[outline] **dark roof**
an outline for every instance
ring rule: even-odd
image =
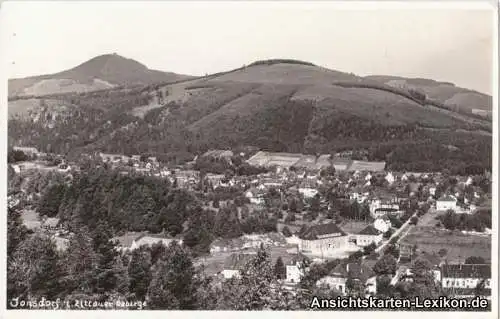
[[[330,234],[336,237],[343,236],[347,234],[342,230],[334,223],[327,223],[329,224],[325,224],[315,225],[311,226],[307,229],[301,234],[299,234],[300,239],[311,240],[315,240],[319,238],[318,236],[330,235]]]
[[[379,235],[380,233],[381,232],[374,227],[375,226],[369,225],[366,227],[357,234],[364,235]]]
[[[354,279],[358,279],[364,282],[369,278],[374,276],[375,274],[371,268],[367,264],[351,263],[341,263],[334,268],[329,274],[330,276],[341,277],[345,278],[350,277]]]
[[[441,269],[442,271],[442,277],[455,278],[491,278],[491,264],[444,264]]]
[[[438,199],[438,201],[445,201],[452,202],[456,202],[456,199],[454,197],[447,195],[448,196],[443,196]]]

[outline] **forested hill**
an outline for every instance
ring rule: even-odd
[[[14,144],[37,146],[40,150],[74,155],[97,150],[105,152],[129,154],[152,154],[167,162],[183,162],[211,148],[231,148],[250,145],[265,150],[311,153],[326,153],[349,148],[368,150],[368,160],[387,160],[389,169],[432,170],[452,167],[460,169],[471,165],[479,169],[491,168],[491,121],[471,112],[472,107],[456,108],[440,102],[417,87],[393,86],[347,73],[322,68],[306,62],[291,60],[269,60],[257,62],[235,70],[192,79],[149,85],[84,93],[70,93],[39,97],[13,98],[9,103],[9,135]]]
[[[146,85],[154,83],[175,81],[190,78],[189,76],[149,69],[144,65],[134,60],[123,57],[117,54],[104,54],[91,59],[71,69],[57,73],[25,78],[13,79],[9,80],[8,87],[8,92],[9,96],[33,96],[45,95],[64,92],[84,92],[114,88],[119,87],[125,87],[141,85]]]

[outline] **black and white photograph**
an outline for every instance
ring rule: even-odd
[[[103,318],[118,310],[139,315],[159,310],[168,311],[282,311],[332,311],[339,316],[402,316],[416,312],[453,318],[495,318],[498,314],[498,205],[497,201],[498,3],[486,1],[453,2],[229,1],[6,1],[1,3],[1,55],[4,78],[1,131],[4,159],[1,204],[6,206],[3,246],[3,312],[7,318],[38,313],[71,316],[82,311],[106,311]]]

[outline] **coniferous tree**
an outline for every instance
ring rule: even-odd
[[[24,241],[27,237],[29,232],[27,228],[23,225],[20,212],[9,208],[8,210],[7,221],[8,225],[7,230],[7,254],[8,258],[11,258],[18,245]]]
[[[149,305],[152,309],[194,309],[196,304],[195,295],[196,290],[194,277],[195,271],[192,261],[187,252],[174,241],[168,248],[164,256],[155,266],[152,279],[148,289]]]
[[[94,276],[97,269],[98,258],[97,254],[93,251],[92,239],[86,234],[86,230],[82,229],[81,231],[76,233],[70,240],[68,248],[65,253],[64,262],[66,275],[64,279],[66,288],[77,293],[81,293],[90,294],[94,289]]]
[[[94,251],[97,253],[98,259],[97,267],[95,277],[95,282],[96,292],[100,294],[105,294],[116,289],[117,280],[114,265],[115,259],[118,254],[115,249],[115,245],[111,239],[111,231],[105,222],[103,223],[99,223],[93,234],[93,241]]]
[[[132,256],[130,262],[128,266],[128,275],[130,279],[130,284],[129,288],[130,292],[135,294],[136,298],[139,300],[143,300],[147,293],[148,287],[150,283],[151,279],[151,255],[146,249],[140,248],[132,251]]]
[[[286,277],[286,268],[281,257],[278,257],[278,258],[274,267],[274,272],[276,276],[277,279],[285,279]]]
[[[62,292],[61,279],[63,272],[61,262],[54,241],[47,236],[34,234],[19,245],[8,265],[8,298],[20,297],[21,299],[32,298],[39,298],[44,297],[48,299],[55,299]]]

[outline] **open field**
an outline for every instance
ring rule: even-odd
[[[478,256],[482,257],[486,260],[491,260],[491,236],[466,235],[457,231],[450,231],[417,225],[413,227],[407,236],[401,240],[401,243],[416,245],[419,252],[436,253],[443,248],[447,250],[447,254],[446,259],[450,262],[463,262],[468,256]]]
[[[434,209],[431,208],[426,214],[420,217],[419,218],[418,225],[423,227],[427,226],[428,227],[435,227],[436,223],[440,222],[435,218],[439,216],[444,213],[443,212],[439,212]]]

